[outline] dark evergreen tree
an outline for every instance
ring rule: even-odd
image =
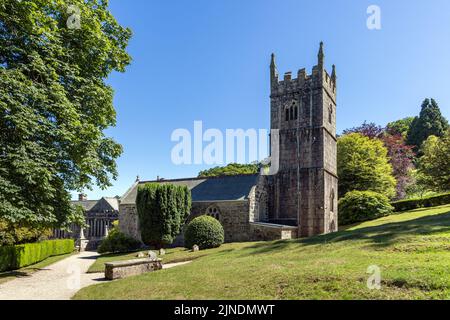
[[[420,115],[413,120],[411,127],[408,133],[407,144],[410,145],[415,146],[416,150],[420,150],[422,144],[429,136],[433,135],[438,137],[442,137],[448,128],[449,126],[448,122],[445,118],[441,113],[440,109],[437,103],[434,99],[425,99],[422,105]]]
[[[190,213],[191,207],[191,194],[189,189],[185,186],[178,186],[170,184],[149,183],[139,187],[136,201],[142,241],[146,244],[160,248],[165,245],[173,243],[175,237],[179,235],[186,220]]]

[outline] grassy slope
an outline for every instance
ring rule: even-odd
[[[450,299],[450,212],[450,205],[413,211],[353,226],[337,233],[300,240],[267,242],[225,244],[220,248],[191,253],[178,249],[165,256],[171,261],[184,260],[190,256],[203,255],[189,264],[170,269],[97,285],[82,289],[74,298],[81,299],[429,299],[433,298]],[[366,283],[369,275],[365,272],[370,265],[378,265],[382,272],[382,290],[368,290]]]
[[[31,276],[35,272],[44,269],[44,268],[53,264],[70,256],[76,253],[66,254],[57,256],[53,256],[46,259],[33,265],[16,270],[4,272],[0,273],[0,284],[17,278]]]

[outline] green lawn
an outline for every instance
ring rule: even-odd
[[[44,268],[53,264],[70,256],[76,253],[72,253],[68,254],[50,257],[36,264],[12,271],[0,272],[0,284],[17,278],[31,276],[35,272],[44,269]]]
[[[300,240],[226,244],[219,248],[192,253],[182,249],[171,250],[165,257],[165,262],[195,259],[192,263],[174,268],[84,288],[76,294],[75,299],[450,299],[450,205],[416,210],[349,227],[337,233]],[[373,264],[381,267],[381,290],[369,290],[366,285],[368,277],[367,268]]]

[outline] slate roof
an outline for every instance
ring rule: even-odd
[[[80,205],[85,211],[89,211],[96,205],[99,200],[85,200],[83,201],[71,201],[72,205],[76,206]]]
[[[255,174],[251,175],[221,176],[220,177],[200,178],[177,179],[171,180],[147,181],[137,182],[127,191],[121,199],[121,204],[135,204],[138,186],[143,184],[152,182],[153,183],[170,184],[187,186],[191,191],[193,202],[208,201],[242,201],[247,199],[252,187],[257,184],[259,174]]]
[[[99,200],[91,200],[77,201],[73,201],[71,202],[73,206],[81,205],[85,211],[85,212],[94,211],[100,211],[109,210],[111,209],[117,211],[119,210],[119,201],[117,198],[111,197],[104,197]]]

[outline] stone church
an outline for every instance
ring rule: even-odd
[[[192,194],[192,210],[189,220],[197,216],[206,214],[214,217],[220,221],[224,228],[226,242],[234,242],[298,238],[333,232],[338,230],[337,199],[338,184],[337,169],[336,109],[336,73],[334,65],[330,76],[324,68],[323,42],[321,43],[318,55],[318,62],[309,75],[304,68],[298,71],[297,78],[293,78],[291,72],[286,72],[281,82],[273,54],[270,66],[270,108],[271,128],[279,131],[279,169],[275,175],[261,175],[263,174],[167,180],[159,179],[155,181],[136,181],[121,199],[119,209],[119,226],[123,232],[140,239],[139,224],[136,209],[136,196],[139,185],[149,182],[168,183],[188,186]],[[176,245],[182,244],[183,238],[179,235]]]

